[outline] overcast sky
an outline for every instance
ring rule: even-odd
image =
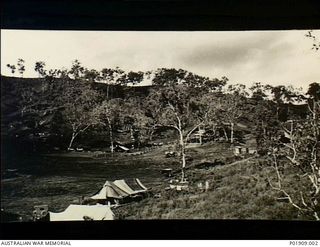
[[[64,67],[69,68],[73,60],[78,59],[86,67],[98,70],[105,68],[113,68],[117,66],[125,70],[142,71],[153,70],[161,67],[172,68],[181,68],[198,74],[215,78],[228,77],[231,83],[241,83],[249,85],[255,82],[261,82],[273,84],[290,84],[296,87],[304,87],[315,81],[320,82],[320,52],[311,51],[312,41],[304,36],[308,31],[263,31],[213,32],[148,32],[82,31],[37,31],[15,30],[1,30],[1,75],[11,75],[5,64],[16,64],[18,58],[25,59],[26,71],[23,77],[37,77],[34,67],[35,61],[45,61],[47,69]],[[320,40],[320,29],[313,32]]]

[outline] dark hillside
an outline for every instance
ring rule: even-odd
[[[1,99],[1,103],[6,102],[13,97],[16,97],[18,93],[18,89],[22,87],[27,90],[41,91],[42,86],[45,81],[43,78],[27,78],[9,77],[1,75],[1,97],[6,97]],[[104,83],[94,83],[93,86],[96,89],[102,92],[106,92],[107,88],[109,87],[110,92],[114,93],[114,97],[118,97],[123,98],[127,94],[141,96],[146,96],[149,92],[152,86],[137,86],[133,87],[127,86],[129,87],[118,85],[108,85]],[[54,78],[54,83],[62,83],[64,79]]]
[[[61,107],[52,105],[56,97],[58,97],[64,89],[64,79],[56,78],[51,79],[35,78],[22,78],[1,76],[1,131],[2,141],[7,141],[8,138],[12,138],[16,140],[17,135],[20,137],[24,136],[28,139],[30,135],[35,135],[40,132],[42,133],[49,132],[49,133],[56,132],[56,128],[53,123],[55,121],[59,121],[60,116],[59,114]],[[139,97],[144,98],[149,92],[152,86],[136,87],[130,87],[118,85],[109,85],[102,83],[91,84],[93,89],[100,93],[101,97],[99,100],[105,100],[108,91],[109,97],[114,98]],[[78,82],[71,80],[71,83],[75,84],[75,88],[77,83]],[[37,119],[41,126],[33,122]],[[27,109],[23,112],[21,111],[25,108]]]

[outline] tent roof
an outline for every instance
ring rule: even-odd
[[[131,195],[136,193],[135,191],[131,189],[125,181],[126,180],[115,180],[113,183],[119,188],[124,191],[128,194],[130,194]]]
[[[140,180],[136,178],[137,179],[127,180],[115,180],[114,182],[106,181],[101,190],[96,194],[91,197],[91,199],[100,200],[106,199],[109,198],[113,198],[120,199],[128,196],[147,191],[147,188],[142,184]]]
[[[111,210],[109,206],[105,205],[78,205],[70,204],[66,210],[60,213],[57,213],[49,212],[50,216],[50,221],[83,221],[85,216],[89,217],[94,220],[113,220],[114,218],[114,214]]]
[[[147,189],[141,182],[138,178],[134,178],[136,179],[129,179],[126,181],[127,183],[134,191],[139,192],[143,192],[147,191]]]
[[[112,198],[121,199],[121,198],[129,196],[129,194],[124,191],[112,183],[114,182],[106,181],[102,188],[98,193],[91,197],[91,199],[104,200],[102,199]]]

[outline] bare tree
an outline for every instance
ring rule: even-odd
[[[228,123],[230,127],[230,142],[234,144],[234,130],[235,126],[239,119],[245,115],[247,103],[246,105],[246,98],[247,94],[245,90],[245,86],[240,84],[236,85],[230,85],[226,94],[221,97],[217,98],[215,102],[213,102],[212,107],[214,114],[213,113],[214,118],[219,119],[219,123]],[[227,141],[228,137],[224,128],[223,128]]]
[[[191,134],[203,124],[206,118],[205,116],[201,117],[195,115],[192,109],[193,105],[190,103],[198,101],[191,98],[196,97],[193,92],[189,87],[181,85],[175,85],[177,86],[162,88],[157,90],[153,92],[149,95],[148,100],[153,102],[152,105],[158,104],[158,108],[160,109],[154,119],[156,127],[162,127],[175,129],[178,133],[178,141],[180,149],[180,153],[182,170],[182,174],[181,181],[185,181],[186,153],[186,144]]]
[[[63,86],[64,88],[61,94],[58,98],[59,103],[58,104],[63,107],[62,114],[66,124],[71,130],[72,135],[69,143],[68,148],[72,147],[74,141],[78,135],[84,132],[89,128],[97,124],[97,117],[94,110],[96,106],[98,97],[98,93],[91,88],[89,84],[84,81],[79,80],[77,81],[70,80],[66,80]]]
[[[117,119],[120,111],[119,112],[120,104],[119,99],[113,99],[109,100],[104,101],[94,109],[94,115],[97,116],[97,119],[99,123],[100,124],[107,127],[109,132],[110,144],[110,150],[113,155],[114,151],[114,138],[113,134],[114,130],[114,126]]]
[[[308,104],[309,111],[310,111],[309,118],[304,120],[290,120],[283,124],[283,129],[284,135],[287,141],[282,141],[278,138],[277,140],[278,144],[272,148],[272,163],[277,176],[276,184],[271,183],[269,178],[269,182],[272,188],[281,192],[293,207],[297,208],[302,213],[307,214],[311,214],[316,220],[320,220],[320,202],[319,198],[320,194],[320,162],[319,158],[320,152],[320,142],[319,133],[320,125],[319,121],[320,105],[319,97],[320,91],[318,91],[316,95],[310,96]],[[301,189],[298,197],[290,194],[283,184],[284,179],[279,168],[279,163],[282,156],[290,165],[298,170],[296,174],[307,186],[305,190]]]

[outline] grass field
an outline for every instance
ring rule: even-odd
[[[273,176],[270,168],[261,164],[258,159],[253,157],[248,159],[206,169],[187,169],[187,176],[190,184],[188,192],[179,192],[166,189],[169,179],[160,174],[160,169],[167,168],[179,169],[179,158],[165,158],[164,152],[170,148],[163,146],[142,155],[134,156],[119,154],[101,159],[93,159],[84,154],[76,155],[55,154],[38,156],[18,156],[7,158],[2,162],[4,169],[17,169],[18,176],[2,179],[1,184],[1,207],[10,212],[22,215],[24,220],[30,219],[34,205],[48,204],[50,211],[58,212],[64,210],[69,204],[78,202],[81,196],[89,196],[98,191],[106,180],[138,177],[147,187],[152,188],[153,194],[161,195],[160,198],[152,196],[141,201],[132,203],[118,208],[114,211],[118,217],[124,219],[302,219],[286,202],[275,199],[280,196],[270,188],[265,176]],[[229,160],[233,155],[227,144],[206,144],[187,149],[187,156],[192,157],[188,162],[189,167],[202,162],[211,162],[215,160]],[[206,180],[209,184],[209,189],[205,191],[197,187],[200,182],[204,184]]]
[[[126,219],[272,219],[283,220],[304,219],[287,203],[283,201],[278,201],[279,194],[270,188],[265,178],[266,173],[270,172],[269,169],[259,166],[256,158],[242,162],[237,162],[228,166],[215,167],[205,171],[198,171],[188,172],[192,179],[189,192],[168,191],[164,187],[159,190],[161,197],[156,199],[151,198],[118,209],[120,215]],[[210,187],[208,191],[196,188],[197,183],[205,181],[209,181]]]
[[[3,177],[1,181],[1,207],[9,212],[21,214],[26,219],[30,218],[34,205],[49,204],[49,210],[54,211],[63,211],[71,202],[77,202],[81,196],[88,196],[92,195],[99,190],[106,180],[112,180],[126,178],[140,178],[143,183],[150,187],[160,183],[159,179],[160,170],[165,164],[158,163],[152,159],[147,157],[136,157],[134,158],[127,156],[122,157],[118,155],[112,158],[96,159],[81,157],[60,155],[51,156],[19,156],[13,157],[2,162],[3,169],[17,169],[17,175],[10,178]]]

